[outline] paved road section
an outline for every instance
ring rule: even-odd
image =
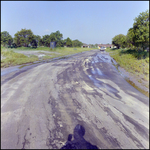
[[[38,149],[61,148],[66,142],[69,134],[73,134],[73,130],[78,123],[85,128],[85,140],[101,149],[126,149],[149,148],[149,99],[129,84],[125,80],[118,72],[112,64],[110,56],[105,52],[101,52],[97,50],[93,50],[65,59],[53,61],[49,63],[45,63],[26,70],[18,70],[1,76],[1,148],[22,149]]]

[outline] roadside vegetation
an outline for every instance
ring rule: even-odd
[[[34,62],[38,60],[38,57],[33,55],[29,57],[24,55],[25,54],[16,53],[12,50],[2,47],[1,48],[1,57],[4,57],[4,59],[1,59],[1,67],[7,67],[16,65],[20,65],[21,64]]]
[[[61,57],[74,54],[79,53],[86,51],[92,50],[94,48],[84,48],[74,47],[76,48],[70,47],[59,47],[52,49],[51,49],[48,47],[39,47],[32,49],[32,48],[27,47],[9,48],[8,48],[1,46],[1,57],[3,57],[3,59],[1,59],[1,68],[6,67],[18,65],[29,63],[34,63],[32,62],[46,60],[58,57]],[[39,51],[40,55],[41,54],[45,54],[46,55],[41,58],[38,58],[38,56],[32,55],[29,56],[29,57],[23,54],[15,52],[16,51],[31,51],[31,49],[34,51],[34,50]],[[43,51],[54,52],[49,54],[42,52],[40,52],[41,50]]]
[[[129,72],[135,77],[138,82],[143,84],[145,87],[149,88],[149,10],[146,11],[141,13],[140,12],[139,16],[134,19],[134,22],[132,27],[128,30],[127,35],[119,34],[113,37],[112,40],[112,44],[117,48],[107,48],[106,51],[109,52],[110,56],[115,59],[119,66],[123,68],[128,72]]]
[[[111,48],[105,50],[108,52],[109,52],[110,56],[115,59],[119,66],[123,68],[128,72],[129,72],[135,76],[135,77],[139,78],[138,81],[139,82],[140,82],[141,84],[142,80],[147,81],[148,84],[149,79],[149,52],[145,51],[139,51],[131,49],[117,49]],[[149,84],[145,85],[148,89],[149,86],[147,85]]]
[[[127,35],[119,34],[114,37],[113,36],[112,43],[112,44],[116,46],[118,49],[121,48],[128,48],[139,51],[145,51],[145,49],[149,50],[149,10],[146,11],[141,13],[140,14],[140,15],[134,19],[134,22],[132,27],[128,30]]]
[[[73,54],[78,53],[96,48],[96,45],[91,45],[91,48],[82,48],[80,47],[84,44],[82,42],[77,39],[76,40],[72,40],[68,37],[65,39],[63,39],[63,35],[59,30],[50,34],[45,35],[42,37],[38,35],[34,35],[31,29],[21,29],[19,32],[18,30],[12,39],[12,36],[8,33],[10,32],[5,31],[1,32],[1,67],[5,67],[23,64],[28,63],[32,63],[36,61],[40,61],[54,58],[58,57],[62,57],[64,56]],[[38,56],[32,55],[29,56],[29,57],[19,53],[19,51],[32,51],[39,51],[39,53],[44,54],[45,56],[38,58]],[[52,42],[54,42],[55,48],[51,49],[50,44]],[[42,52],[41,53],[40,50],[45,51],[54,52],[50,54]]]

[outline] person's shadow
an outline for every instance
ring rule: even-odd
[[[93,145],[85,140],[83,136],[84,136],[85,132],[85,131],[84,127],[78,124],[74,129],[74,133],[73,135],[71,134],[68,135],[68,140],[64,146],[60,148],[63,149],[98,149],[98,147],[94,145]],[[74,140],[71,141],[72,137],[73,136],[74,136]]]

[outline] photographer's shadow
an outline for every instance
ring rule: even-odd
[[[61,149],[98,149],[98,147],[94,145],[93,145],[85,140],[83,136],[84,136],[85,132],[85,131],[84,127],[78,124],[74,129],[74,134],[72,135],[73,134],[69,134],[68,137],[68,141],[66,143]],[[74,138],[75,139],[71,141],[73,135]]]

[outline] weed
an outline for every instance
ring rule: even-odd
[[[21,64],[33,62],[38,60],[38,57],[37,56],[33,56],[33,55],[29,57],[24,55],[25,54],[16,53],[11,50],[10,50],[4,49],[6,50],[2,50],[1,53],[2,55],[6,57],[6,58],[1,60],[1,67],[6,67],[10,66],[19,65]]]

